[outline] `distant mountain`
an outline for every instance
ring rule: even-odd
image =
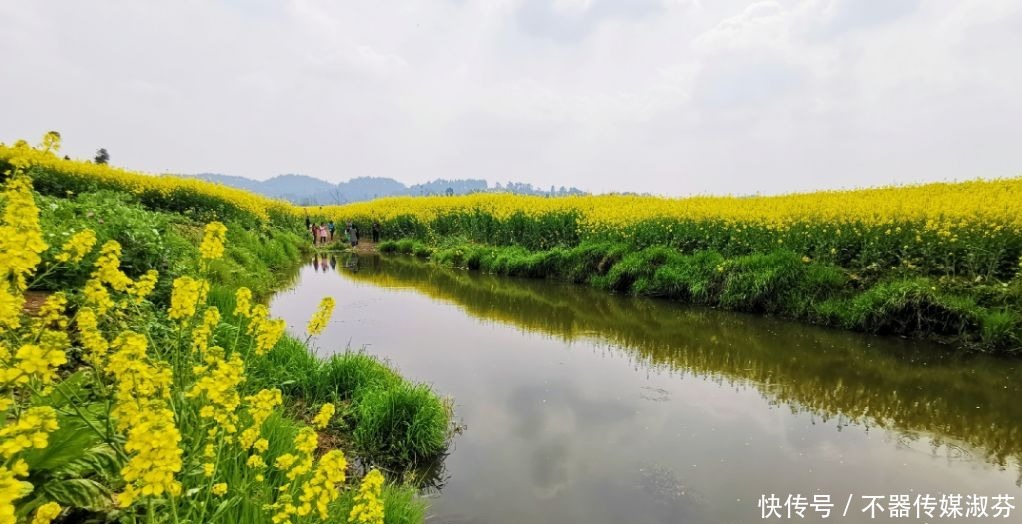
[[[305,175],[291,174],[279,175],[262,182],[243,177],[211,173],[183,175],[242,189],[274,198],[286,200],[299,205],[325,205],[364,201],[387,196],[414,195],[456,195],[483,192],[505,192],[545,196],[558,196],[586,193],[576,188],[551,187],[549,191],[538,189],[529,184],[510,182],[503,186],[499,183],[492,187],[483,179],[439,179],[429,182],[407,186],[394,179],[382,177],[359,177],[336,184]]]

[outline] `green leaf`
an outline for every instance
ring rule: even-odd
[[[108,481],[116,480],[123,465],[121,458],[113,447],[105,443],[101,443],[85,451],[81,456],[50,472],[55,477],[64,479],[81,478],[94,475]]]
[[[64,506],[78,507],[97,510],[109,507],[113,502],[113,495],[109,488],[93,480],[87,479],[67,479],[50,481],[40,487],[40,491],[48,498]]]

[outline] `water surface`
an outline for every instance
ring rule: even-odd
[[[835,503],[833,520],[870,523],[863,495],[974,494],[1022,497],[1017,485],[1022,444],[1022,369],[1012,360],[954,355],[935,345],[835,331],[768,318],[687,307],[665,301],[617,296],[570,284],[490,276],[438,267],[402,257],[321,258],[301,271],[296,287],[275,297],[270,308],[299,334],[324,295],[338,300],[333,320],[316,344],[321,355],[362,348],[389,361],[408,378],[432,384],[436,390],[455,399],[456,415],[467,427],[446,459],[442,489],[432,495],[430,523],[719,523],[760,521],[759,497],[829,494]],[[850,494],[854,497],[846,516],[840,516]],[[1008,521],[1022,521],[1016,511]]]

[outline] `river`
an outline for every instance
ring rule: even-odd
[[[852,523],[880,520],[911,521],[927,495],[935,499],[934,522],[940,521],[940,498],[960,495],[963,517],[974,494],[987,497],[986,514],[993,515],[996,497],[1008,494],[1014,507],[1022,501],[1018,485],[1022,452],[1022,369],[1016,360],[954,354],[934,344],[835,331],[771,318],[690,307],[664,301],[617,296],[583,287],[555,282],[504,278],[438,267],[405,257],[321,257],[301,270],[293,288],[274,297],[270,310],[299,335],[323,296],[333,296],[338,303],[330,326],[314,343],[319,354],[363,350],[387,360],[409,379],[424,382],[455,399],[455,413],[466,429],[455,438],[437,489],[429,490],[431,523],[737,523],[762,521],[763,512],[788,521],[788,511],[802,507],[794,497],[831,497],[831,520]],[[891,495],[908,496],[911,519],[891,519]],[[825,506],[809,507],[789,520],[820,521]],[[1022,522],[1018,509],[1008,519],[956,518],[973,522]]]

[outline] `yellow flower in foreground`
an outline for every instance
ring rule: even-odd
[[[324,429],[329,423],[335,413],[335,406],[331,403],[325,403],[321,408],[317,415],[312,420],[313,425],[318,429]]]
[[[58,262],[78,263],[92,250],[97,240],[95,232],[90,229],[86,229],[76,233],[63,244],[61,252],[54,258]]]
[[[114,307],[114,302],[105,287],[98,279],[92,278],[86,282],[83,291],[86,303],[95,307],[97,314],[101,315],[105,314],[108,310]]]
[[[137,302],[139,302],[150,294],[154,289],[157,283],[158,277],[158,272],[155,270],[148,270],[145,274],[132,284],[128,292],[135,297]]]
[[[76,319],[76,324],[78,328],[81,345],[86,350],[83,356],[85,361],[97,367],[101,367],[105,365],[106,357],[109,348],[109,344],[99,329],[98,324],[98,320],[95,311],[90,308],[86,307],[79,310]]]
[[[307,330],[309,335],[318,335],[324,330],[331,316],[335,306],[335,300],[331,297],[324,297],[321,302],[318,309],[308,323]]]
[[[41,505],[36,511],[31,524],[48,524],[61,513],[61,509],[60,505],[54,502],[48,502],[48,503]]]
[[[355,497],[355,503],[349,515],[349,522],[355,524],[384,524],[384,508],[381,497],[384,478],[378,470],[372,469],[363,479],[358,492]]]
[[[211,490],[214,495],[218,496],[222,496],[227,492],[228,488],[228,483],[218,483],[213,485]]]
[[[326,520],[329,516],[329,504],[338,497],[338,491],[336,485],[344,482],[346,478],[346,471],[347,463],[343,453],[339,450],[332,450],[323,455],[320,459],[312,479],[307,482],[300,497],[301,504],[298,508],[298,515],[303,516],[310,514],[313,503],[321,519]]]
[[[234,312],[235,315],[245,318],[250,318],[252,315],[252,291],[246,287],[240,287],[235,291],[236,306]]]
[[[205,301],[206,294],[209,288],[209,284],[204,280],[184,276],[174,279],[171,300],[171,305],[168,311],[168,316],[173,320],[184,320],[190,318],[195,315],[197,304]]]
[[[20,452],[27,449],[42,449],[48,447],[48,435],[58,429],[57,416],[56,412],[52,407],[46,406],[29,407],[16,421],[8,420],[3,428],[0,428],[0,455],[8,459]]]
[[[0,524],[15,524],[16,522],[14,501],[27,495],[32,492],[32,485],[26,482],[21,481],[16,477],[23,477],[28,475],[28,469],[23,460],[19,461],[9,469],[4,466],[0,466]]]
[[[95,270],[92,275],[92,277],[109,286],[116,291],[127,291],[129,287],[133,284],[132,280],[119,269],[121,252],[121,246],[117,241],[109,240],[100,248],[100,255],[95,264]]]
[[[215,260],[221,258],[224,252],[224,244],[226,240],[226,235],[227,229],[225,225],[219,222],[212,222],[206,225],[204,237],[200,245],[199,249],[202,259],[207,260]]]

